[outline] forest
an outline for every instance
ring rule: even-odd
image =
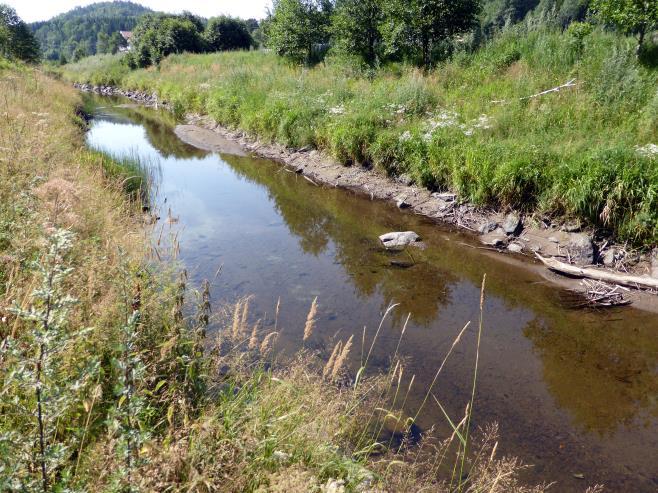
[[[126,1],[120,2],[102,2],[83,7],[79,7],[46,21],[33,23],[29,26],[40,44],[43,58],[52,61],[60,61],[64,63],[68,60],[75,61],[87,56],[105,53],[116,53],[120,47],[125,45],[125,40],[120,36],[119,31],[132,31],[141,16],[152,11],[142,5]]]

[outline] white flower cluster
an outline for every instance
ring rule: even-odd
[[[391,103],[386,105],[383,108],[395,114],[402,115],[406,113],[407,109],[404,105]]]
[[[337,115],[342,115],[345,113],[345,109],[343,105],[338,105],[340,106],[333,107],[328,110],[330,114]]]
[[[405,142],[411,140],[412,137],[411,132],[407,130],[402,134],[400,135],[399,140],[401,142]]]
[[[471,136],[476,129],[490,129],[492,126],[491,118],[484,114],[468,123],[460,123],[460,118],[458,113],[448,110],[443,110],[437,114],[429,114],[430,118],[427,123],[427,130],[423,137],[425,141],[430,141],[434,132],[439,128],[459,127],[466,136]]]
[[[636,146],[635,148],[637,153],[645,157],[651,157],[658,156],[658,145],[651,143],[641,146]]]

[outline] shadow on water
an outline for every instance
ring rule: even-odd
[[[501,427],[501,449],[536,465],[527,472],[529,480],[558,480],[557,491],[583,491],[586,483],[605,482],[612,491],[654,491],[658,485],[658,316],[630,308],[601,312],[566,310],[560,303],[558,293],[531,270],[467,247],[471,239],[391,206],[342,190],[317,187],[274,163],[249,157],[221,156],[198,150],[178,141],[168,120],[153,110],[107,107],[100,109],[88,136],[90,146],[117,153],[135,149],[149,159],[157,159],[162,171],[156,199],[162,209],[171,209],[180,219],[182,260],[198,282],[212,277],[220,263],[224,266],[214,292],[215,302],[253,294],[253,317],[272,314],[279,295],[282,301],[283,347],[289,351],[299,347],[303,322],[313,296],[319,296],[320,310],[315,344],[324,349],[354,333],[359,340],[366,325],[366,347],[384,311],[392,303],[399,304],[384,325],[374,353],[374,367],[385,368],[395,350],[404,321],[411,314],[402,347],[406,376],[415,375],[415,391],[409,400],[410,413],[418,406],[441,360],[465,322],[477,319],[481,278],[487,273],[487,296],[474,422],[477,427],[496,421]],[[476,333],[471,329],[456,350],[437,383],[435,393],[451,414],[460,416],[470,395]],[[392,230],[415,230],[428,247],[395,254],[382,250],[376,237]],[[448,431],[440,410],[427,408],[418,423],[422,430],[436,425],[440,431]],[[575,478],[584,473],[587,482]]]

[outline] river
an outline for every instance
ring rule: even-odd
[[[500,431],[499,450],[534,465],[522,474],[528,482],[557,481],[554,492],[584,491],[589,484],[604,483],[610,491],[652,492],[658,490],[658,315],[628,307],[604,310],[569,309],[563,292],[523,264],[479,250],[470,237],[384,203],[344,190],[316,186],[278,164],[263,159],[207,153],[182,143],[174,134],[170,117],[149,109],[118,106],[114,100],[102,99],[97,104],[87,137],[88,146],[119,156],[140,156],[153,178],[153,203],[161,218],[154,228],[156,239],[176,233],[180,260],[197,286],[205,279],[214,279],[212,291],[214,305],[251,295],[251,317],[271,325],[278,298],[282,301],[278,325],[283,329],[280,346],[290,351],[300,347],[305,318],[312,300],[317,296],[320,310],[312,346],[326,353],[335,339],[354,334],[359,346],[365,325],[367,347],[388,305],[398,304],[385,321],[374,348],[372,366],[385,370],[396,347],[406,318],[411,316],[399,350],[407,359],[405,375],[416,379],[407,405],[411,413],[419,405],[440,363],[466,321],[473,322],[441,373],[433,392],[454,419],[461,415],[470,396],[475,356],[481,281],[486,273],[486,299],[473,423],[476,428],[497,421]],[[381,233],[412,230],[422,236],[426,248],[395,254],[382,250],[377,239]],[[448,434],[448,426],[438,406],[428,405],[418,419],[422,430],[435,425],[439,434]]]

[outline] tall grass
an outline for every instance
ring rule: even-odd
[[[658,71],[654,62],[637,60],[634,39],[601,30],[556,30],[523,24],[510,27],[475,52],[462,51],[427,75],[404,65],[383,67],[373,79],[329,61],[312,69],[291,67],[272,54],[261,52],[170,56],[159,67],[127,73],[120,80],[122,86],[157,93],[181,112],[206,112],[223,125],[242,129],[257,137],[295,147],[310,145],[325,151],[344,164],[369,163],[392,175],[406,174],[429,189],[449,189],[477,204],[516,209],[557,217],[578,217],[593,225],[610,230],[620,239],[650,245],[658,241],[658,158],[637,152],[637,148],[658,141]],[[67,77],[73,80],[90,79],[85,65],[67,67]],[[534,98],[526,98],[575,78],[576,87]]]
[[[124,77],[130,70],[122,61],[123,54],[102,54],[91,57],[87,57],[74,64],[64,66],[61,70],[55,69],[56,73],[62,72],[65,76],[69,75],[69,67],[73,67],[80,80],[98,86],[102,85],[107,86],[119,85]]]

